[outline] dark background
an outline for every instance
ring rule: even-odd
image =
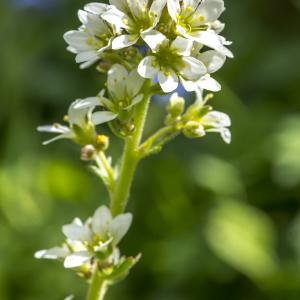
[[[216,75],[223,85],[223,91],[216,96],[213,103],[217,109],[224,111],[232,117],[233,144],[226,146],[217,135],[211,134],[201,140],[188,140],[181,137],[166,147],[162,154],[150,158],[141,164],[136,178],[129,210],[134,213],[134,223],[127,237],[120,245],[124,253],[132,255],[142,252],[144,257],[127,280],[112,289],[106,299],[181,300],[268,300],[300,300],[300,90],[300,0],[246,0],[240,1],[226,0],[227,10],[222,18],[226,23],[225,36],[234,41],[232,49],[236,56]],[[107,202],[107,195],[103,187],[79,159],[79,150],[69,142],[59,142],[43,148],[40,143],[50,136],[38,134],[35,130],[37,125],[61,120],[70,102],[77,98],[95,95],[103,86],[103,79],[93,68],[81,71],[74,62],[74,56],[66,51],[62,36],[64,32],[78,26],[76,11],[87,2],[75,0],[2,0],[0,4],[0,59],[1,63],[0,94],[0,300],[19,300],[61,299],[71,293],[84,300],[85,283],[56,262],[34,260],[33,253],[37,250],[59,244],[62,240],[61,226],[76,216],[86,218],[100,205]],[[162,122],[165,102],[154,101],[147,128],[156,129]],[[111,150],[115,158],[120,154],[119,144],[113,142]]]

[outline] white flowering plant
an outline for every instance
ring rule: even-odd
[[[110,201],[110,207],[102,206],[85,223],[76,217],[71,224],[62,227],[66,239],[61,246],[36,252],[35,257],[62,261],[65,268],[71,269],[90,283],[86,300],[100,300],[104,298],[109,287],[127,276],[140,257],[126,257],[121,255],[118,245],[129,229],[132,222],[132,214],[125,213],[135,172],[140,161],[148,156],[159,153],[166,144],[182,133],[186,138],[201,138],[211,132],[219,133],[226,144],[231,142],[231,120],[227,114],[213,110],[209,102],[213,96],[211,92],[221,91],[221,85],[211,75],[223,66],[227,57],[234,57],[227,47],[230,43],[220,34],[225,26],[218,20],[225,8],[223,0],[110,0],[110,4],[90,3],[77,13],[82,24],[78,29],[67,32],[64,36],[69,51],[76,54],[76,61],[83,69],[94,65],[99,72],[106,74],[106,86],[97,95],[75,101],[71,104],[67,114],[64,118],[65,125],[57,124],[38,127],[38,131],[59,134],[43,144],[62,139],[68,139],[80,147],[82,160],[88,162],[95,175],[100,177],[107,189]],[[169,102],[166,108],[166,116],[164,125],[144,140],[144,130],[150,103],[153,95],[164,95],[170,93]],[[101,134],[101,127],[108,125],[112,135],[124,142],[122,158],[114,160],[108,155],[110,136]],[[193,92],[196,96],[195,102],[189,105],[176,91],[180,85],[188,92]]]

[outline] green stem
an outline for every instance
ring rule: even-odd
[[[158,141],[173,133],[174,133],[175,130],[173,126],[169,126],[162,128],[155,133],[146,140],[140,147],[140,151],[143,152],[147,151],[148,150]]]
[[[147,93],[145,95],[144,100],[137,106],[134,117],[135,125],[135,130],[132,136],[128,138],[125,145],[121,163],[121,167],[119,177],[113,195],[111,199],[111,211],[114,216],[123,213],[126,207],[129,198],[130,192],[131,187],[135,172],[140,158],[138,154],[138,150],[142,137],[146,120],[148,110],[151,96]],[[144,89],[145,91],[149,90],[149,86],[146,85]]]
[[[108,176],[110,184],[109,183],[109,188],[112,193],[114,189],[115,180],[114,176],[114,172],[104,152],[102,151],[100,152],[99,153],[99,158],[102,163],[103,166]]]
[[[106,294],[108,286],[108,284],[100,275],[97,270],[95,270],[92,278],[91,281],[87,297],[86,299],[89,300],[103,300]]]

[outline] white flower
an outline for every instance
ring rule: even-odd
[[[207,73],[207,69],[203,63],[197,59],[191,56],[193,46],[193,42],[187,39],[178,36],[173,42],[169,41],[162,33],[153,30],[143,35],[145,41],[153,51],[153,54],[144,58],[140,63],[138,67],[138,71],[141,76],[145,78],[153,78],[158,77],[158,81],[163,91],[167,93],[175,90],[178,86],[179,80],[186,81],[198,81],[201,77]]]
[[[96,106],[84,107],[77,107],[82,100],[77,100],[71,104],[68,111],[68,114],[65,118],[69,125],[69,127],[58,124],[54,124],[50,126],[41,126],[37,128],[38,131],[43,132],[58,133],[59,135],[43,143],[45,145],[57,140],[62,139],[71,139],[81,144],[93,144],[93,140],[96,134],[95,131],[94,126],[107,122],[115,118],[115,114],[108,112],[103,112],[97,115],[98,116],[91,121],[92,112]]]
[[[226,114],[218,111],[214,111],[211,107],[206,105],[206,103],[210,98],[203,99],[203,91],[199,90],[195,92],[197,96],[195,103],[188,109],[186,113],[183,117],[185,124],[183,129],[183,133],[188,137],[193,138],[202,137],[206,135],[206,133],[212,132],[216,132],[220,134],[222,138],[227,144],[231,144],[231,133],[228,127],[232,126],[230,117]]]
[[[103,19],[119,28],[125,29],[128,32],[119,36],[114,39],[112,43],[112,49],[120,49],[134,45],[138,41],[142,34],[154,28],[158,24],[162,11],[166,4],[166,0],[119,0],[110,0],[110,2],[113,6],[106,12],[102,16]]]
[[[216,50],[229,57],[233,57],[232,52],[224,46],[231,44],[218,34],[224,27],[222,23],[218,22],[218,19],[224,10],[225,9],[223,0],[167,0],[167,3],[169,14],[176,24],[176,32],[181,35],[187,38],[197,42]]]
[[[204,126],[206,132],[215,132],[220,133],[221,136],[225,143],[230,144],[231,142],[231,133],[229,129],[227,128],[231,126],[231,122],[230,118],[227,114],[217,111],[212,111],[203,117],[201,122],[202,126]]]
[[[87,68],[100,59],[101,53],[111,47],[111,43],[113,38],[116,34],[116,30],[112,27],[107,24],[100,16],[107,10],[109,6],[105,4],[95,3],[90,3],[84,7],[84,10],[79,10],[78,15],[79,19],[83,25],[77,30],[68,31],[68,32],[64,34],[64,39],[70,45],[67,49],[71,52],[76,54],[76,62],[81,64],[81,68]]]
[[[90,263],[93,257],[99,252],[105,251],[111,244],[114,248],[111,260],[116,260],[117,247],[115,248],[128,231],[132,221],[132,215],[129,213],[121,214],[114,218],[113,218],[109,209],[105,206],[102,206],[97,209],[92,218],[89,218],[84,224],[79,218],[75,218],[71,224],[64,225],[62,230],[67,239],[63,247],[57,247],[47,250],[42,250],[35,253],[35,258],[42,259],[48,259],[63,260],[65,268],[76,268]]]
[[[108,73],[107,87],[109,96],[109,99],[104,96],[105,90],[102,90],[97,97],[88,98],[79,102],[77,105],[78,108],[86,108],[90,107],[101,106],[105,109],[110,111],[106,113],[114,113],[116,118],[120,113],[128,111],[135,105],[139,103],[143,100],[144,95],[141,93],[141,89],[145,81],[145,79],[138,74],[136,70],[129,72],[127,70],[124,66],[118,64],[114,64],[111,68]],[[92,115],[92,120],[97,122],[98,116],[106,112],[94,112]]]
[[[220,83],[210,76],[212,74],[219,70],[224,64],[226,60],[226,56],[214,50],[210,50],[200,53],[198,52],[195,56],[197,59],[203,62],[207,69],[207,74],[201,77],[198,81],[194,81],[182,80],[182,84],[187,91],[208,90],[213,92],[217,92],[221,90],[221,86]]]

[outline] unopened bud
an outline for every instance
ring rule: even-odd
[[[167,108],[168,113],[174,118],[178,117],[179,116],[184,112],[185,106],[185,102],[184,98],[180,97],[179,97],[177,93],[175,93],[171,96],[169,104]]]
[[[94,159],[96,151],[93,145],[88,145],[84,146],[81,150],[81,160],[85,161],[89,161]]]
[[[109,137],[108,137],[104,135],[98,135],[96,138],[96,146],[97,150],[102,151],[104,151],[108,149],[109,145]]]
[[[190,121],[188,122],[187,122],[183,129],[183,133],[186,137],[191,138],[198,138],[202,137],[206,135],[206,133],[202,124],[198,122],[194,121]]]

